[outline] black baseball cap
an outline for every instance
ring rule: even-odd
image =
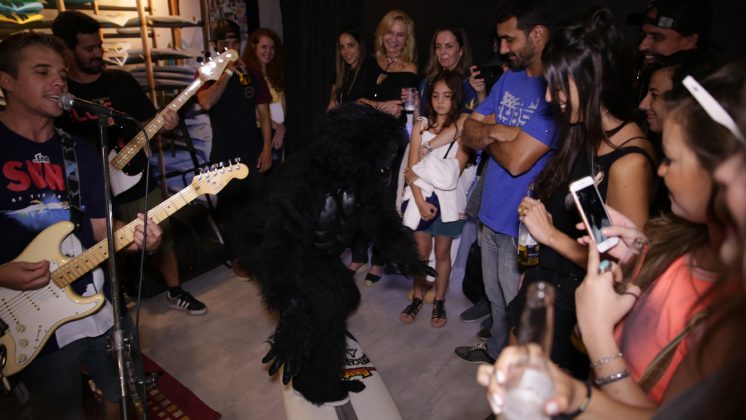
[[[709,34],[712,18],[712,7],[709,0],[652,0],[648,4],[644,13],[640,13],[629,15],[627,19],[627,23],[638,25],[644,23],[661,28],[674,30],[684,35],[700,34],[704,38]]]

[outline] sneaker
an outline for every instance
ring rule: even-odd
[[[206,313],[207,311],[206,305],[195,298],[188,292],[182,289],[181,292],[175,296],[171,296],[170,290],[167,294],[167,298],[170,307],[177,309],[185,310],[192,315],[201,315]]]
[[[472,306],[461,313],[460,318],[462,321],[468,323],[480,321],[491,314],[491,310],[490,305],[488,300],[482,299]]]
[[[483,341],[473,346],[465,346],[457,347],[454,351],[457,357],[461,360],[467,363],[484,364],[492,364],[496,361],[487,352],[487,345]]]

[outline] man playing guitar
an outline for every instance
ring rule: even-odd
[[[156,114],[156,110],[134,78],[125,71],[104,69],[102,42],[99,23],[88,15],[73,10],[59,13],[52,26],[53,33],[64,41],[66,46],[69,70],[69,91],[77,97],[111,107],[131,115],[142,122],[152,119]],[[169,290],[167,297],[170,306],[176,309],[184,310],[193,315],[206,314],[206,306],[180,287],[178,267],[168,220],[160,225],[164,232],[163,243],[157,254],[151,257],[164,278]],[[146,200],[150,209],[162,201],[163,194],[156,182],[151,182],[151,191],[145,192],[144,175],[135,185],[115,197],[114,214],[118,219],[129,220],[143,208]],[[74,109],[56,120],[58,126],[97,145],[98,141],[97,116]],[[129,130],[129,134],[109,130],[110,147],[121,147],[136,134],[138,130]],[[144,171],[149,163],[147,158],[141,150],[129,165],[136,172]],[[163,129],[170,130],[178,124],[178,114],[169,108],[163,115],[164,120]]]
[[[104,193],[101,163],[94,148],[82,140],[72,144],[76,157],[77,186],[73,187],[63,152],[63,141],[68,145],[67,135],[54,127],[54,119],[63,113],[58,101],[60,95],[66,91],[67,69],[64,58],[64,45],[53,36],[37,33],[18,33],[0,42],[0,84],[7,102],[6,108],[0,115],[0,139],[3,149],[0,161],[0,229],[5,239],[0,246],[0,287],[18,290],[31,290],[46,287],[50,280],[50,265],[48,261],[12,261],[44,228],[63,220],[78,221],[78,229],[65,242],[75,248],[87,247],[106,238]],[[81,367],[85,367],[103,393],[104,418],[118,418],[118,380],[114,361],[105,351],[107,337],[113,330],[111,306],[107,303],[105,308],[58,329],[54,339],[49,340],[37,359],[16,376],[28,390],[34,418],[82,418],[81,399]],[[162,230],[150,219],[147,240],[143,243],[142,225],[136,227],[132,249],[155,250],[160,245]],[[83,277],[73,285],[77,293],[85,295],[101,290],[109,291],[108,278],[94,272]],[[115,228],[125,224],[115,220]],[[7,332],[1,329],[0,336]]]

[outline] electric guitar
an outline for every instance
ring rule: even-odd
[[[94,269],[108,258],[108,240],[104,239],[78,256],[66,257],[62,255],[59,248],[63,240],[73,231],[74,225],[67,220],[52,225],[41,231],[14,261],[35,261],[46,260],[50,262],[51,280],[48,285],[40,289],[23,292],[0,287],[0,356],[5,355],[5,364],[0,366],[1,377],[15,374],[30,364],[56,329],[67,322],[82,318],[96,312],[105,302],[103,291],[91,296],[83,297],[74,292],[70,285],[85,274]],[[147,215],[158,224],[202,194],[216,194],[233,178],[244,179],[249,173],[247,166],[241,163],[230,163],[196,175],[191,184],[149,211]],[[114,249],[118,251],[133,243],[135,227],[143,223],[141,219],[136,219],[114,233]]]
[[[141,179],[144,168],[141,163],[131,168],[125,168],[128,164],[146,144],[148,139],[152,139],[165,123],[164,114],[169,109],[177,111],[192,97],[207,80],[217,80],[224,71],[229,62],[234,62],[239,58],[236,50],[227,50],[201,67],[197,78],[140,131],[121,149],[113,148],[108,156],[111,188],[113,195],[117,196],[135,186]],[[147,158],[144,163],[147,165]]]

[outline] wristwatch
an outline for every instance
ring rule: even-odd
[[[423,147],[429,151],[432,151],[432,149],[431,145],[429,141],[424,141],[426,142],[422,142],[422,147]]]

